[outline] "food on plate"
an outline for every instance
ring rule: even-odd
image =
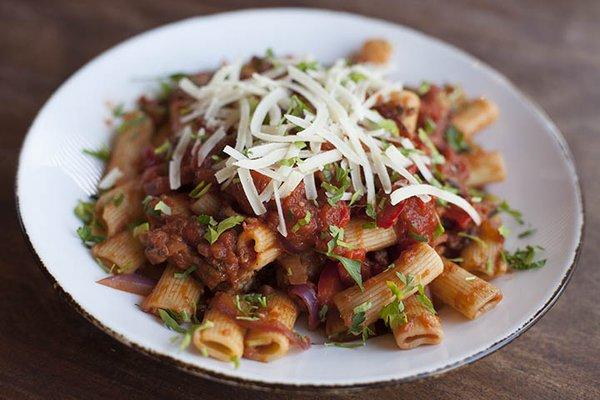
[[[489,281],[511,269],[539,268],[545,262],[535,257],[537,248],[529,246],[510,255],[502,248],[508,231],[499,218],[505,212],[522,224],[521,214],[482,189],[485,185],[504,180],[507,174],[501,152],[485,150],[475,143],[476,134],[497,120],[499,108],[488,98],[468,98],[457,85],[440,86],[425,82],[413,88],[387,78],[392,48],[384,39],[369,40],[355,54],[326,66],[311,57],[279,56],[269,49],[264,56],[224,65],[214,71],[174,75],[161,82],[162,94],[141,97],[135,110],[125,113],[119,106],[113,111],[120,122],[110,148],[86,152],[108,162],[93,201],[78,203],[76,213],[85,223],[77,232],[98,262],[113,274],[99,283],[145,296],[139,308],[160,318],[169,328],[181,333],[181,347],[192,345],[203,355],[237,363],[242,357],[265,362],[284,356],[292,348],[307,349],[310,340],[293,329],[298,318],[306,318],[310,330],[323,329],[328,344],[344,347],[363,346],[369,337],[391,332],[400,350],[442,342],[444,334],[436,308],[445,303],[472,320],[499,304],[503,293]]]

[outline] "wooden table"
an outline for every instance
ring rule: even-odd
[[[250,391],[203,380],[162,364],[125,347],[88,323],[58,297],[38,267],[22,239],[14,208],[13,182],[19,149],[28,126],[46,99],[70,74],[99,53],[130,36],[165,23],[186,17],[252,6],[274,6],[278,2],[264,1],[78,1],[46,1],[4,0],[0,3],[0,165],[0,214],[3,228],[0,232],[0,296],[0,399],[186,399],[200,398],[275,399],[278,395]],[[587,201],[586,244],[577,270],[567,290],[553,309],[535,326],[505,348],[473,364],[434,379],[394,387],[347,394],[348,398],[457,398],[461,397],[499,399],[600,398],[600,310],[598,300],[600,244],[600,177],[600,135],[600,1],[432,1],[291,1],[295,5],[331,7],[386,19],[413,27],[463,48],[498,69],[541,104],[562,130],[575,156]],[[314,392],[297,398],[315,398]]]

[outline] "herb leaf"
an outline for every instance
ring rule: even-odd
[[[174,273],[174,277],[178,279],[185,279],[197,269],[197,267],[198,266],[194,265],[181,272],[176,272]]]
[[[523,249],[518,249],[512,254],[505,251],[503,253],[504,257],[511,268],[517,270],[526,270],[540,268],[544,266],[546,262],[546,259],[542,259],[534,260],[536,256],[536,247],[528,245]]]
[[[310,211],[307,210],[305,216],[297,221],[295,225],[292,228],[292,232],[297,232],[300,228],[309,224],[311,220],[311,215]]]
[[[234,227],[244,221],[245,217],[240,215],[236,215],[227,218],[218,223],[216,226],[210,224],[207,231],[204,236],[207,241],[211,244],[214,244],[222,233]]]
[[[97,150],[83,149],[83,153],[97,158],[102,161],[108,161],[110,157],[110,149],[105,145],[104,145],[99,149]]]
[[[524,223],[523,219],[522,218],[522,213],[518,210],[511,208],[505,200],[503,200],[498,206],[499,210],[508,214],[513,217],[518,224],[523,225]]]
[[[464,138],[464,134],[455,127],[454,126],[450,126],[445,133],[447,142],[453,150],[459,153],[462,152],[469,151],[470,147],[468,143]]]

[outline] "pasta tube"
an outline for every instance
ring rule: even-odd
[[[365,312],[365,320],[363,325],[368,325],[377,320],[383,307],[394,299],[394,295],[387,286],[387,281],[393,281],[401,290],[404,286],[397,274],[399,272],[406,276],[410,275],[414,276],[416,282],[426,285],[443,271],[443,264],[441,259],[434,249],[425,243],[418,243],[408,249],[394,262],[394,266],[364,282],[364,291],[355,285],[335,295],[333,299],[347,328],[350,326],[355,308],[366,303],[372,304]],[[406,297],[412,294],[417,290],[415,286],[412,290],[406,291]]]
[[[197,349],[204,354],[222,361],[228,361],[241,358],[244,352],[244,337],[245,329],[239,326],[232,318],[218,310],[210,307],[204,315],[203,324],[210,324],[209,328],[195,331],[192,340]]]
[[[492,102],[484,98],[480,98],[469,102],[458,111],[452,118],[452,124],[460,131],[464,134],[465,138],[470,139],[477,133],[491,124],[497,119],[499,112],[498,107]]]
[[[469,319],[474,319],[496,306],[502,299],[502,293],[498,288],[474,275],[452,262],[444,259],[444,272],[431,282],[429,286],[432,293],[444,303],[447,304],[458,311]]]
[[[203,292],[201,284],[193,278],[189,276],[181,278],[176,276],[175,274],[182,271],[173,266],[167,266],[164,271],[159,281],[150,294],[146,297],[141,306],[144,311],[155,313],[160,309],[170,310],[180,315],[186,315],[190,317],[195,314],[198,301]]]
[[[146,262],[143,246],[132,234],[128,229],[113,236],[102,242],[95,245],[92,249],[93,256],[101,262],[104,266],[117,273],[132,273],[138,268]]]
[[[284,356],[289,350],[290,346],[290,342],[288,337],[282,333],[270,330],[263,330],[256,328],[250,328],[246,333],[244,341],[244,356],[258,361],[267,362]],[[298,311],[292,300],[287,296],[279,292],[274,292],[267,297],[267,304],[265,321],[277,321],[290,330],[292,329],[298,315]]]
[[[431,314],[429,310],[413,295],[403,301],[404,307],[404,312],[408,321],[406,324],[402,324],[392,327],[392,333],[399,348],[405,350],[414,348],[423,345],[440,344],[444,336],[441,325],[440,318],[436,315]]]
[[[395,230],[392,228],[381,228],[377,227],[373,228],[364,228],[363,226],[367,221],[363,219],[352,219],[345,228],[345,242],[351,245],[355,248],[363,249],[368,252],[383,249],[397,243],[397,236]]]

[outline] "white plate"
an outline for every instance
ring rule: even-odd
[[[64,83],[40,111],[27,136],[21,153],[17,184],[17,194],[23,227],[43,266],[79,311],[99,327],[124,343],[195,373],[226,381],[265,387],[326,386],[365,386],[381,382],[404,381],[440,373],[475,360],[503,346],[535,322],[553,303],[564,288],[572,272],[581,239],[583,210],[577,176],[567,145],[550,119],[498,73],[474,58],[442,42],[401,26],[349,14],[300,9],[264,9],[236,12],[190,19],[162,27],[132,38],[94,59]],[[366,347],[352,350],[317,345],[305,352],[296,352],[270,364],[242,360],[240,369],[233,369],[231,365],[202,357],[191,351],[181,351],[169,341],[173,334],[135,306],[140,298],[93,283],[105,275],[74,233],[79,224],[72,211],[77,200],[93,192],[102,166],[81,153],[82,148],[94,148],[108,141],[109,133],[104,121],[108,114],[105,101],[133,103],[140,94],[157,85],[145,78],[158,77],[179,71],[194,71],[215,67],[223,60],[263,53],[269,46],[279,53],[312,54],[324,61],[346,56],[369,37],[387,37],[395,46],[394,61],[400,66],[396,77],[413,85],[424,79],[436,82],[459,82],[470,95],[484,94],[498,103],[502,113],[499,122],[477,138],[486,148],[502,150],[510,174],[507,181],[492,188],[493,192],[509,200],[539,232],[530,241],[546,248],[547,265],[539,270],[509,274],[495,281],[506,296],[497,308],[475,321],[468,321],[446,307],[441,314],[446,338],[441,345],[423,347],[408,351],[398,351],[389,335],[371,340]],[[506,245],[510,249],[528,242],[512,239]]]

